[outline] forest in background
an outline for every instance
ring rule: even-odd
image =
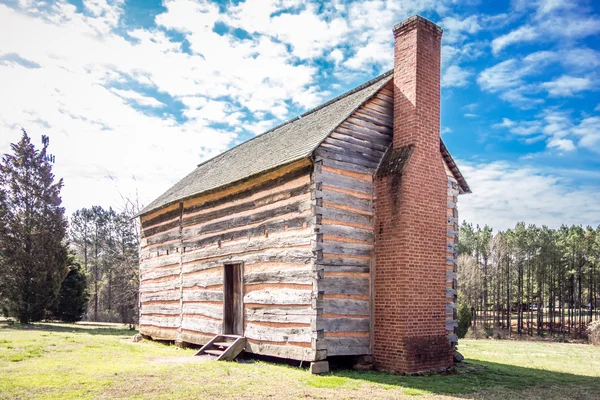
[[[482,228],[463,222],[460,229],[458,250],[458,298],[459,336],[464,336],[469,328],[482,328],[489,335],[569,335],[573,337],[586,336],[586,328],[591,321],[600,319],[600,227],[562,226],[557,229],[517,223],[514,229],[493,233],[492,228],[486,226]]]
[[[86,274],[88,287],[89,301],[85,320],[105,322],[119,322],[135,325],[138,319],[139,259],[138,260],[139,245],[137,220],[134,216],[138,210],[136,203],[124,198],[124,206],[121,212],[96,206],[78,210],[71,215],[69,227],[69,243]]]

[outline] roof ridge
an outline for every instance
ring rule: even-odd
[[[344,93],[326,102],[319,105],[308,111],[278,125],[266,131],[236,145],[219,154],[196,165],[196,167],[199,167],[210,161],[214,160],[223,155],[235,149],[240,146],[263,136],[293,122],[294,122],[311,114],[344,98],[370,86],[379,81],[385,78],[393,73],[393,69],[392,69]]]

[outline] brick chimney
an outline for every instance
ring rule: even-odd
[[[440,67],[442,29],[435,24],[419,16],[414,16],[394,27],[394,86],[393,145],[383,161],[375,178],[375,232],[376,236],[374,276],[374,362],[377,369],[405,373],[445,369],[452,366],[452,349],[446,337],[446,268],[447,178],[440,149]]]

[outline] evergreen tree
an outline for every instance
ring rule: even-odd
[[[80,321],[86,313],[88,304],[87,280],[84,272],[78,263],[72,263],[66,276],[61,285],[59,293],[54,305],[52,312],[53,317],[65,322],[73,322]]]
[[[63,185],[62,180],[55,182],[51,166],[46,160],[46,143],[40,152],[35,148],[25,130],[19,143],[12,144],[12,154],[4,154],[0,166],[0,297],[3,303],[3,309],[23,323],[44,319],[46,310],[53,304],[63,279],[66,274],[67,250],[64,241],[67,228],[67,224],[61,204],[60,191]]]

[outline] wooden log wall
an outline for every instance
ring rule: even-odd
[[[446,164],[446,172],[448,179],[448,188],[447,233],[447,245],[446,298],[447,302],[446,309],[446,330],[448,339],[451,344],[458,344],[457,294],[457,282],[456,278],[457,266],[457,251],[459,227],[457,203],[459,192],[459,185],[451,171]]]
[[[372,269],[374,240],[373,221],[373,177],[380,162],[392,142],[393,88],[390,82],[339,126],[316,150],[314,176],[316,205],[315,210],[317,225],[317,260],[315,264],[320,278],[316,284],[315,290],[317,294],[316,349],[328,351],[326,356],[371,354],[372,324]]]
[[[313,306],[315,218],[312,212],[314,205],[311,177],[313,169],[310,160],[303,160],[232,188],[184,201],[179,204],[142,217],[141,266],[141,303],[140,332],[154,338],[203,344],[216,334],[222,333],[224,296],[223,289],[224,263],[243,263],[244,298],[244,335],[247,339],[247,350],[262,354],[302,360],[315,360],[312,343],[316,311]]]

